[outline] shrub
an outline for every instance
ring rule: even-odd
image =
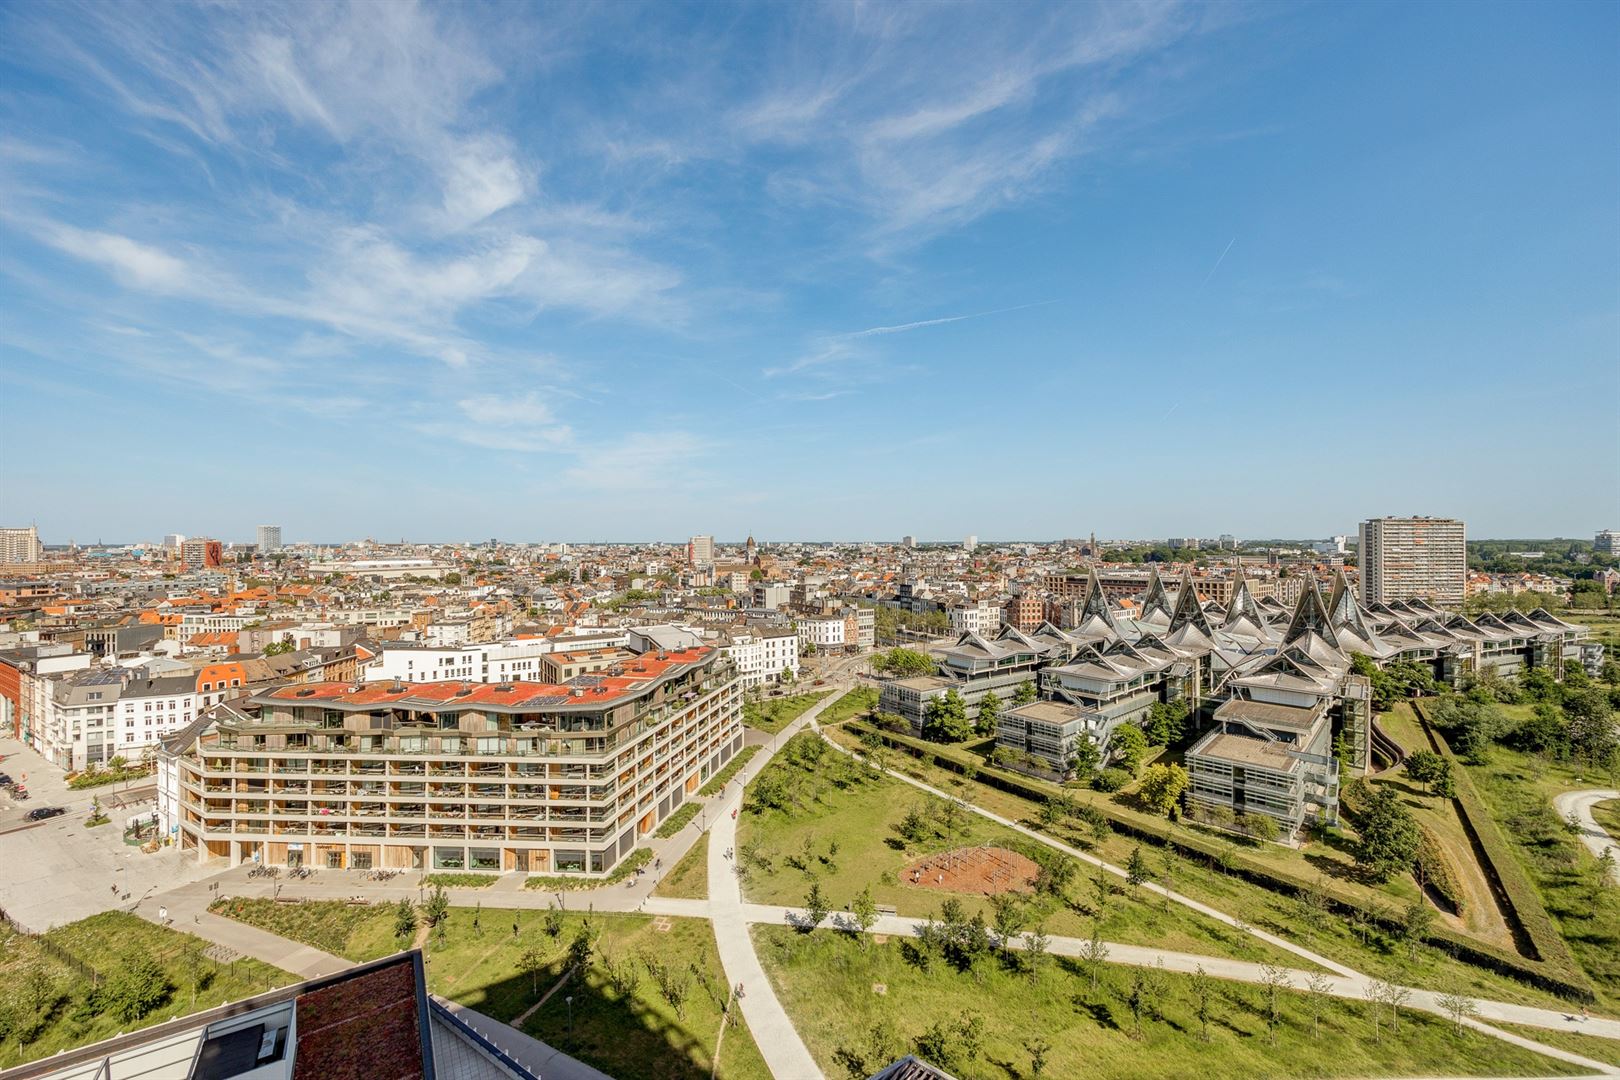
[[[1123,768],[1115,767],[1107,767],[1094,774],[1091,779],[1091,784],[1094,789],[1101,792],[1115,792],[1129,784],[1132,778],[1131,774]]]
[[[1460,885],[1442,847],[1430,829],[1419,823],[1420,837],[1413,864],[1413,871],[1420,886],[1429,889],[1447,905],[1454,914],[1461,915],[1465,908],[1465,902]]]

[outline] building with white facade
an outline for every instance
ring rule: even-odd
[[[813,646],[818,650],[841,650],[854,643],[845,617],[841,615],[826,616],[803,616],[794,620],[801,644]]]
[[[621,648],[627,646],[628,636],[625,630],[613,629],[598,632],[563,635],[552,638],[528,638],[461,646],[438,646],[422,643],[386,643],[361,677],[368,682],[397,680],[408,683],[430,682],[455,679],[484,683],[540,680],[542,673],[541,657],[557,651],[575,651],[596,648]]]
[[[975,551],[978,545],[978,539],[976,535],[968,535],[963,542],[963,550],[970,553]]]
[[[688,564],[694,566],[711,566],[715,563],[714,554],[714,539],[712,535],[691,536],[688,545]]]
[[[11,564],[28,564],[40,562],[43,558],[43,546],[39,540],[37,526],[25,527],[0,527],[0,565]]]
[[[1420,598],[1444,607],[1460,606],[1466,595],[1467,558],[1464,522],[1454,519],[1419,517],[1403,518],[1386,517],[1367,520],[1360,525],[1358,554],[1363,604],[1385,604]]]
[[[796,630],[784,628],[740,631],[731,632],[726,636],[730,641],[721,646],[732,659],[745,688],[780,682],[784,671],[791,672],[795,680],[799,674],[799,636]]]
[[[282,549],[282,531],[280,525],[259,525],[257,529],[257,547],[260,554],[268,554]]]
[[[951,606],[947,611],[950,629],[955,634],[971,633],[980,634],[994,634],[1000,627],[1002,620],[1002,609],[990,600],[981,600],[976,602]]]

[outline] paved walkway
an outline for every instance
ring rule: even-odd
[[[163,925],[166,911],[168,925],[177,930],[192,933],[243,955],[255,958],[306,979],[337,973],[354,965],[348,960],[226,917],[210,913],[207,909],[215,894],[208,883],[196,882],[165,892],[160,897],[137,902],[128,909],[152,922]]]
[[[1573,813],[1579,824],[1581,839],[1595,857],[1601,857],[1605,850],[1610,851],[1616,862],[1610,873],[1616,885],[1620,885],[1620,841],[1613,837],[1596,822],[1591,811],[1596,803],[1612,800],[1620,800],[1620,791],[1609,789],[1591,789],[1559,794],[1554,799],[1555,807],[1560,817],[1567,820]]]

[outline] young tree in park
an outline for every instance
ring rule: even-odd
[[[428,897],[423,909],[428,926],[439,927],[448,917],[450,906],[448,895],[443,885],[435,885],[433,891]]]
[[[1190,774],[1181,765],[1172,763],[1155,763],[1143,772],[1138,792],[1141,799],[1149,808],[1162,815],[1169,815],[1178,804],[1182,795],[1190,785]]]
[[[114,974],[108,979],[105,987],[107,1004],[110,1012],[122,1021],[138,1021],[159,1008],[168,999],[171,988],[166,975],[153,957],[145,952],[131,952],[123,958]]]
[[[851,912],[861,936],[861,944],[864,949],[867,945],[867,933],[878,919],[877,907],[872,896],[871,888],[868,884],[855,898],[851,906]]]
[[[1015,706],[1020,706],[1028,704],[1036,700],[1039,692],[1034,681],[1027,681],[1019,684],[1015,691],[1012,699]]]
[[[1019,933],[1026,921],[1024,906],[1018,894],[1009,892],[997,894],[991,898],[994,914],[993,925],[1000,950],[1005,956],[1011,946],[1012,939]]]
[[[1307,977],[1306,986],[1311,1012],[1313,1039],[1319,1039],[1321,1013],[1331,990],[1331,984],[1326,975],[1320,972],[1314,972]]]
[[[1133,1037],[1139,1040],[1143,1037],[1141,1022],[1142,1013],[1149,1007],[1149,995],[1146,974],[1142,968],[1136,966],[1132,973],[1132,979],[1127,997],[1127,1004],[1133,1017]]]
[[[1434,910],[1420,897],[1410,902],[1404,910],[1400,921],[1399,930],[1401,939],[1406,945],[1409,959],[1415,959],[1418,947],[1433,927],[1436,917]]]
[[[597,934],[588,920],[579,926],[569,946],[568,957],[570,967],[578,969],[582,973],[590,965],[594,952],[594,948]]]
[[[1355,861],[1373,880],[1381,882],[1410,866],[1417,850],[1420,838],[1418,826],[1410,811],[1401,803],[1395,791],[1387,786],[1379,786],[1369,800],[1361,824],[1361,837],[1355,853]]]
[[[191,1003],[194,1009],[198,995],[211,979],[212,972],[206,956],[204,943],[198,939],[191,939],[184,945],[181,957],[182,963],[191,991]]]
[[[1093,896],[1095,901],[1095,920],[1100,923],[1104,916],[1109,898],[1113,890],[1112,880],[1108,872],[1100,866],[1095,871],[1091,880]]]
[[[1032,980],[1038,979],[1040,971],[1049,952],[1050,946],[1050,938],[1042,923],[1037,925],[1035,929],[1024,934],[1026,972]]]
[[[1139,843],[1133,847],[1127,865],[1127,882],[1132,890],[1133,899],[1136,895],[1140,886],[1151,875],[1151,869]]]
[[[1454,986],[1438,998],[1438,1003],[1443,1012],[1453,1021],[1455,1034],[1461,1034],[1464,1020],[1471,1018],[1477,1014],[1477,1006],[1474,1000],[1463,993]]]
[[[1437,779],[1442,768],[1447,763],[1440,755],[1431,750],[1420,749],[1412,752],[1407,758],[1404,766],[1407,776],[1414,781],[1428,787]]]
[[[1001,710],[1001,700],[992,689],[985,693],[979,704],[979,708],[974,728],[976,734],[982,737],[995,734]]]
[[[1194,1014],[1200,1025],[1200,1039],[1207,1043],[1209,1039],[1209,1022],[1213,1018],[1212,1001],[1214,990],[1213,981],[1202,966],[1198,963],[1189,983],[1194,1001]]]
[[[518,971],[531,975],[531,990],[533,994],[538,994],[538,976],[547,968],[547,958],[537,947],[530,945],[520,955],[518,959]]]
[[[941,697],[931,700],[925,709],[922,730],[923,737],[932,741],[945,743],[962,741],[972,736],[973,730],[966,716],[966,706],[960,695],[953,687]]]
[[[1047,1057],[1051,1049],[1051,1043],[1044,1038],[1038,1036],[1025,1042],[1024,1047],[1030,1058],[1029,1077],[1038,1078],[1043,1075],[1047,1062]]]
[[[543,928],[548,935],[555,939],[560,935],[564,925],[564,913],[553,904],[548,902],[547,908],[543,920]]]
[[[1097,989],[1103,965],[1106,961],[1110,951],[1100,936],[1100,924],[1094,922],[1091,937],[1081,945],[1079,956],[1088,973],[1090,981],[1090,991],[1094,994]]]
[[[1111,833],[1112,827],[1107,815],[1097,808],[1093,803],[1087,802],[1076,810],[1076,815],[1091,833],[1094,846],[1102,844]]]
[[[828,907],[818,880],[812,879],[806,898],[804,914],[807,924],[805,928],[806,932],[813,930],[825,919],[828,913]]]
[[[1291,980],[1286,969],[1268,963],[1262,963],[1261,973],[1262,983],[1266,989],[1268,1011],[1267,1020],[1270,1041],[1275,1044],[1276,1030],[1280,1023],[1280,992],[1291,987]]]
[[[414,935],[417,927],[417,917],[414,907],[408,898],[402,898],[395,908],[394,936],[401,941],[410,941]]]

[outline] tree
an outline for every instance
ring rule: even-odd
[[[1111,833],[1112,829],[1111,822],[1105,813],[1099,809],[1091,802],[1087,802],[1076,810],[1076,814],[1079,819],[1088,829],[1092,836],[1093,846],[1101,845]]]
[[[1001,700],[992,690],[988,690],[984,695],[980,702],[974,729],[980,737],[995,734],[1001,710]]]
[[[1029,1075],[1033,1078],[1037,1078],[1043,1075],[1051,1045],[1049,1041],[1041,1037],[1036,1037],[1025,1042],[1024,1047],[1030,1058],[1030,1066]]]
[[[447,919],[450,907],[448,895],[443,885],[435,885],[424,906],[423,912],[428,925],[437,928]]]
[[[1261,980],[1267,991],[1268,1014],[1267,1019],[1271,1042],[1275,1043],[1276,1028],[1280,1025],[1280,991],[1291,987],[1291,980],[1286,969],[1268,963],[1262,963]]]
[[[1331,990],[1331,983],[1325,974],[1315,971],[1308,976],[1306,986],[1311,1012],[1313,1039],[1320,1037],[1320,1018],[1323,1007]]]
[[[828,907],[819,884],[819,880],[812,879],[806,898],[805,907],[805,916],[807,924],[805,932],[813,930],[825,919],[828,913]]]
[[[1179,742],[1183,736],[1190,709],[1184,699],[1169,703],[1156,702],[1150,707],[1145,732],[1149,744],[1156,746],[1168,746]]]
[[[1177,806],[1182,795],[1190,785],[1190,774],[1181,765],[1172,763],[1156,763],[1143,771],[1138,793],[1143,802],[1157,813],[1167,815]]]
[[[1147,738],[1142,729],[1130,723],[1123,723],[1116,731],[1110,745],[1111,756],[1120,762],[1127,772],[1134,777],[1148,748]]]
[[[851,907],[852,914],[861,934],[862,947],[865,948],[867,943],[867,933],[878,919],[878,911],[872,896],[871,886],[867,885],[855,898]]]
[[[1588,688],[1567,696],[1562,708],[1568,723],[1569,742],[1576,755],[1592,766],[1607,767],[1615,756],[1620,745],[1620,732],[1617,728],[1607,694],[1596,688]]]
[[[1071,769],[1077,774],[1085,778],[1094,772],[1100,763],[1101,757],[1094,743],[1087,736],[1081,736],[1077,741],[1069,763]]]
[[[1038,924],[1034,930],[1025,933],[1025,960],[1029,977],[1033,980],[1038,978],[1040,970],[1048,954],[1050,946],[1050,938],[1042,924]]]
[[[109,1011],[125,1022],[140,1020],[161,1006],[169,997],[171,987],[165,974],[152,956],[143,952],[133,952],[126,955],[106,985],[106,1001]]]
[[[1360,842],[1355,850],[1355,860],[1372,880],[1381,882],[1410,866],[1416,854],[1420,838],[1419,828],[1411,813],[1401,802],[1393,789],[1381,785],[1370,798],[1362,818]]]
[[[1012,700],[1016,707],[1028,704],[1036,700],[1039,693],[1034,681],[1027,681],[1019,684],[1015,690]]]
[[[1096,993],[1103,965],[1106,961],[1109,954],[1108,946],[1100,939],[1100,920],[1094,922],[1091,937],[1081,945],[1079,956],[1089,975],[1091,992]]]
[[[1100,923],[1105,913],[1108,900],[1112,892],[1112,882],[1108,872],[1099,866],[1095,871],[1091,880],[1092,890],[1096,908],[1094,913],[1096,921]]]
[[[1140,844],[1133,846],[1127,865],[1127,882],[1131,888],[1134,897],[1142,884],[1152,873]]]
[[[1212,1018],[1211,1004],[1214,990],[1212,981],[1200,962],[1196,967],[1191,979],[1190,987],[1194,998],[1195,1008],[1195,1016],[1199,1022],[1201,1039],[1205,1042],[1209,1041],[1209,1023]]]
[[[902,647],[897,647],[877,654],[872,659],[872,670],[899,678],[917,676],[933,675],[938,670],[938,663],[929,653]]]
[[[1004,955],[1010,947],[1012,939],[1020,932],[1026,920],[1023,903],[1017,894],[1008,892],[994,895],[991,899],[994,915],[993,925],[1000,948]]]
[[[538,994],[538,976],[547,968],[547,958],[537,947],[530,945],[520,955],[518,959],[518,971],[531,975],[531,989],[533,994]]]
[[[1427,786],[1431,785],[1438,777],[1442,769],[1449,765],[1439,754],[1431,750],[1420,749],[1411,753],[1406,759],[1404,768],[1408,777],[1414,781]]]
[[[1142,1038],[1141,1015],[1149,1007],[1149,994],[1146,975],[1142,968],[1133,968],[1131,985],[1127,997],[1127,1003],[1133,1017],[1133,1037],[1139,1040]]]
[[[543,928],[548,935],[554,939],[560,935],[564,925],[564,913],[553,904],[548,902],[547,908],[543,920]]]
[[[1443,1012],[1453,1021],[1455,1034],[1461,1034],[1464,1020],[1477,1015],[1477,1003],[1454,986],[1453,988],[1439,997],[1438,1002]]]
[[[456,586],[462,584],[462,575],[458,572],[451,571],[443,576],[443,581],[449,585]]]
[[[923,737],[936,742],[960,742],[972,736],[973,730],[966,716],[966,706],[959,693],[952,687],[943,696],[931,700],[925,709],[922,730]]]
[[[597,935],[588,919],[578,927],[570,943],[568,954],[569,966],[582,972],[590,965]]]
[[[395,909],[394,936],[401,941],[407,941],[412,938],[417,927],[417,917],[414,907],[407,898],[402,898]]]

